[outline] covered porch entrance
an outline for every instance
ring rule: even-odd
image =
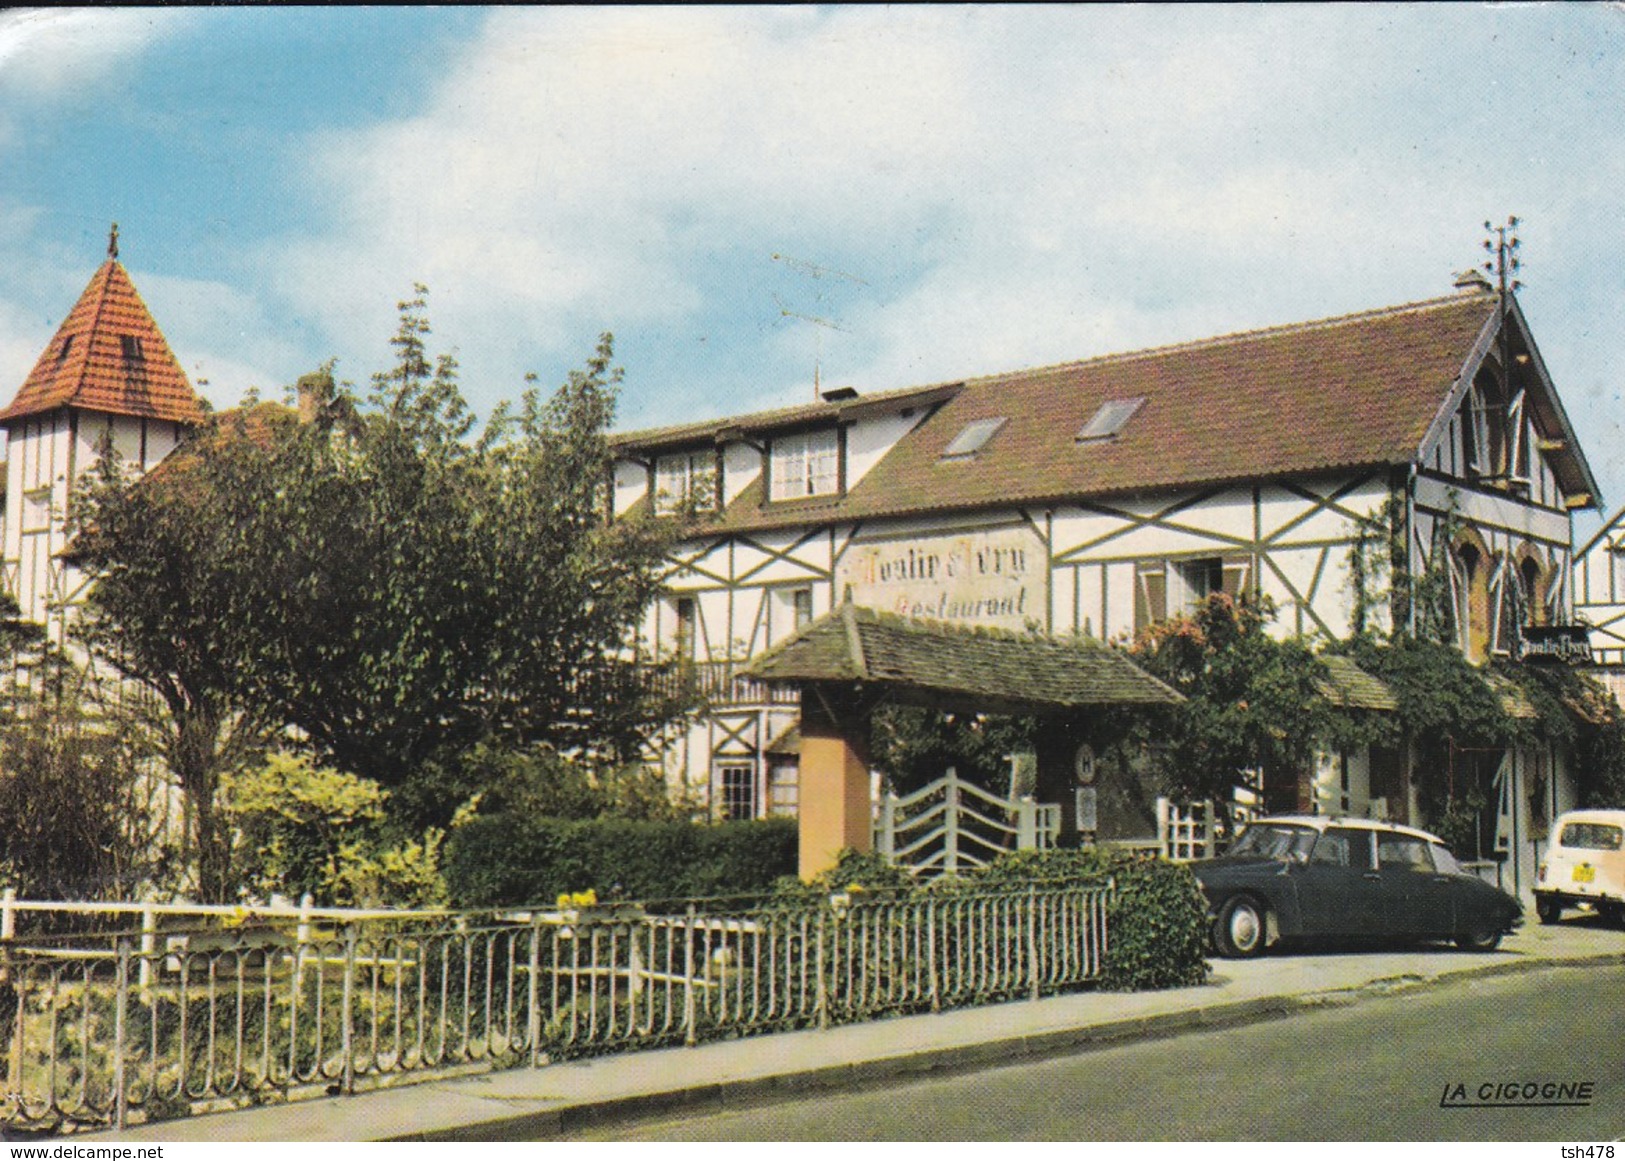
[[[1061,639],[908,619],[845,603],[751,664],[745,675],[772,685],[797,687],[800,699],[799,874],[808,879],[833,866],[842,848],[871,851],[873,827],[870,781],[870,718],[877,706],[888,702],[922,706],[948,712],[1034,716],[1043,722],[1037,740],[1037,800],[1060,808],[1060,843],[1076,839],[1080,799],[1077,773],[1083,723],[1091,711],[1110,706],[1174,704],[1182,696],[1108,647],[1087,638]]]

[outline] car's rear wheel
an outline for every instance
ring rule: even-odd
[[[1259,955],[1264,950],[1266,939],[1265,912],[1262,906],[1248,896],[1235,896],[1225,903],[1219,914],[1215,930],[1215,940],[1221,954],[1233,958],[1245,958]]]
[[[1460,950],[1484,953],[1494,951],[1500,944],[1502,937],[1502,932],[1496,930],[1471,933],[1457,936],[1455,941]]]
[[[1560,920],[1563,908],[1557,900],[1545,898],[1536,898],[1536,911],[1540,923],[1547,925],[1555,924]]]
[[[1605,901],[1598,905],[1599,914],[1605,923],[1616,926],[1620,925],[1625,916],[1625,909],[1618,902]]]

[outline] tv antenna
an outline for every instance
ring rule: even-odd
[[[794,310],[788,307],[776,293],[773,298],[780,308],[780,317],[796,319],[812,324],[819,329],[815,333],[815,357],[813,391],[814,402],[821,400],[821,351],[823,330],[833,330],[850,334],[849,328],[831,319]],[[771,255],[771,259],[819,282],[826,278],[840,279],[858,285],[869,285],[864,279],[846,272],[775,252]],[[815,295],[821,304],[826,296],[821,291]]]

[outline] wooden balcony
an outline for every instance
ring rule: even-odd
[[[665,692],[696,697],[714,708],[732,707],[799,706],[799,693],[796,688],[783,686],[771,687],[764,683],[741,676],[740,672],[748,663],[741,661],[725,662],[688,662],[660,676],[659,684]]]

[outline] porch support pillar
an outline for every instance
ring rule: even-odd
[[[834,866],[843,847],[866,853],[872,849],[872,822],[870,784],[870,703],[855,688],[812,682],[801,687],[801,733],[799,805],[799,874],[805,881]]]

